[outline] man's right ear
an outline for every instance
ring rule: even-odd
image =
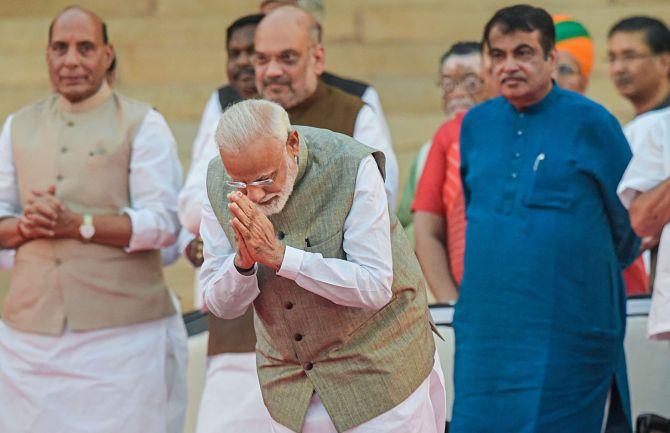
[[[286,145],[289,152],[292,156],[298,156],[300,149],[300,142],[298,133],[295,129],[289,133]]]

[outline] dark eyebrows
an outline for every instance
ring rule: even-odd
[[[299,53],[299,52],[293,49],[286,49],[288,50],[284,50],[279,54],[282,56],[294,55],[298,55]]]
[[[532,51],[535,51],[535,49],[531,46],[527,44],[521,44],[514,48],[514,52],[517,52],[524,49],[528,49]]]

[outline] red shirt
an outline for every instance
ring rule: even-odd
[[[423,171],[420,178],[412,207],[413,212],[422,211],[444,216],[446,227],[446,241],[450,270],[455,282],[459,285],[463,275],[463,260],[465,245],[465,207],[460,172],[460,157],[459,140],[461,126],[465,113],[461,113],[442,125],[435,134]]]

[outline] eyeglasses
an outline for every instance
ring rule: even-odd
[[[613,64],[618,61],[624,64],[629,64],[642,59],[656,57],[656,54],[652,53],[646,53],[626,52],[619,56],[613,54],[609,54],[607,60],[609,64]]]
[[[264,179],[247,183],[239,181],[226,181],[227,185],[233,188],[240,189],[246,189],[250,186],[256,187],[260,187],[272,185],[275,181],[272,179]]]
[[[561,76],[571,76],[577,74],[579,72],[570,65],[566,64],[558,64],[556,68],[556,73]]]
[[[461,86],[467,93],[472,94],[478,92],[482,88],[483,82],[482,78],[474,74],[469,74],[459,80],[455,80],[448,77],[442,77],[436,84],[443,92],[447,93],[451,93],[456,90],[457,86]]]

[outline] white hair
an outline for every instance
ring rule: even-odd
[[[225,110],[220,118],[216,132],[215,139],[219,149],[235,153],[239,153],[252,142],[258,138],[269,137],[275,138],[282,143],[286,141],[292,129],[287,112],[278,104],[270,101],[257,99],[250,99],[236,103]]]

